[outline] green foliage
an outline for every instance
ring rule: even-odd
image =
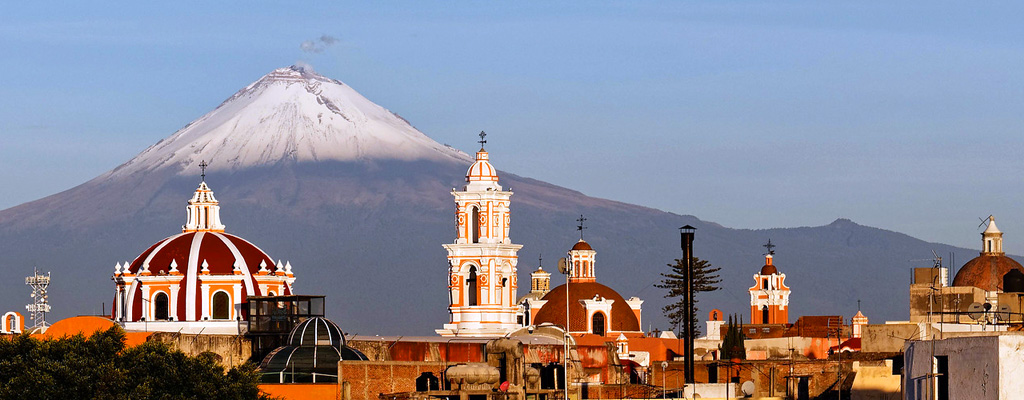
[[[742,324],[738,316],[730,315],[727,330],[720,349],[721,359],[730,360],[735,358],[740,359],[745,359],[745,346],[744,341],[745,337],[742,331]]]
[[[686,266],[682,259],[675,259],[673,264],[667,264],[672,270],[668,273],[660,273],[663,278],[660,284],[655,284],[655,287],[670,290],[664,297],[676,299],[675,301],[663,307],[662,311],[672,324],[674,330],[678,330],[686,317],[686,289],[685,270]],[[692,260],[694,269],[694,283],[693,287],[694,293],[694,316],[693,320],[694,332],[690,333],[682,333],[680,337],[696,338],[700,333],[697,315],[697,295],[702,292],[709,292],[721,289],[717,286],[721,281],[718,272],[720,268],[714,267],[707,261],[693,256]]]
[[[248,364],[225,372],[211,355],[187,356],[163,343],[149,342],[130,348],[126,347],[124,333],[118,326],[87,337],[81,334],[54,340],[38,340],[24,334],[7,340],[0,340],[0,399],[22,399],[27,398],[50,399],[264,399],[269,398],[258,389],[259,376],[254,366]]]

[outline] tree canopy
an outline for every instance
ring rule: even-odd
[[[673,325],[673,329],[678,329],[682,324],[686,316],[686,289],[685,270],[686,266],[683,259],[675,259],[673,263],[667,265],[672,270],[668,273],[661,273],[662,279],[661,283],[654,285],[659,288],[668,289],[668,293],[663,297],[676,299],[675,301],[663,307],[663,312]],[[681,337],[695,338],[700,334],[700,330],[697,319],[697,293],[714,291],[721,289],[717,285],[722,281],[717,273],[721,269],[713,266],[707,261],[693,256],[694,280],[693,288],[694,294],[694,319],[693,323],[694,332],[683,332]]]
[[[249,364],[225,372],[212,353],[189,356],[162,343],[148,342],[132,347],[126,347],[124,332],[117,326],[88,337],[81,334],[52,340],[39,340],[24,334],[0,341],[0,399],[212,399],[265,399],[270,398],[258,389],[259,376],[253,365]]]

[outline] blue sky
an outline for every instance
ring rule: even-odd
[[[1020,149],[1024,143],[1024,29],[1019,5],[933,2],[916,4],[792,2],[712,2],[512,2],[223,3],[183,2],[171,5],[89,3],[52,5],[8,4],[0,14],[0,183],[0,209],[62,191],[114,167],[208,111],[242,87],[278,67],[306,61],[323,74],[344,81],[374,101],[398,113],[434,139],[471,152],[478,131],[488,130],[492,157],[499,168],[604,197],[692,215],[731,227],[758,228],[821,225],[841,217],[929,240],[978,248],[978,217],[995,214],[1010,253],[1024,253]],[[300,44],[327,35],[339,40],[318,53],[301,51]]]

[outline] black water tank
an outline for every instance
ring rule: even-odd
[[[416,391],[420,392],[429,391],[435,391],[439,390],[439,379],[431,372],[424,372],[415,380],[416,387]]]
[[[1003,276],[1003,291],[1009,293],[1019,293],[1024,292],[1024,273],[1016,269],[1012,269]]]

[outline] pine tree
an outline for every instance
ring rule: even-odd
[[[673,264],[667,264],[672,270],[668,273],[660,273],[663,278],[660,284],[655,284],[655,287],[670,290],[664,297],[676,299],[675,301],[663,307],[663,312],[673,326],[673,330],[678,331],[686,316],[686,288],[685,271],[686,265],[682,259],[675,259]],[[693,287],[694,295],[694,316],[693,320],[694,332],[690,333],[682,333],[679,337],[697,338],[700,333],[697,315],[697,294],[701,292],[709,292],[721,289],[717,286],[721,281],[718,272],[720,268],[712,266],[708,261],[693,257],[694,277]]]

